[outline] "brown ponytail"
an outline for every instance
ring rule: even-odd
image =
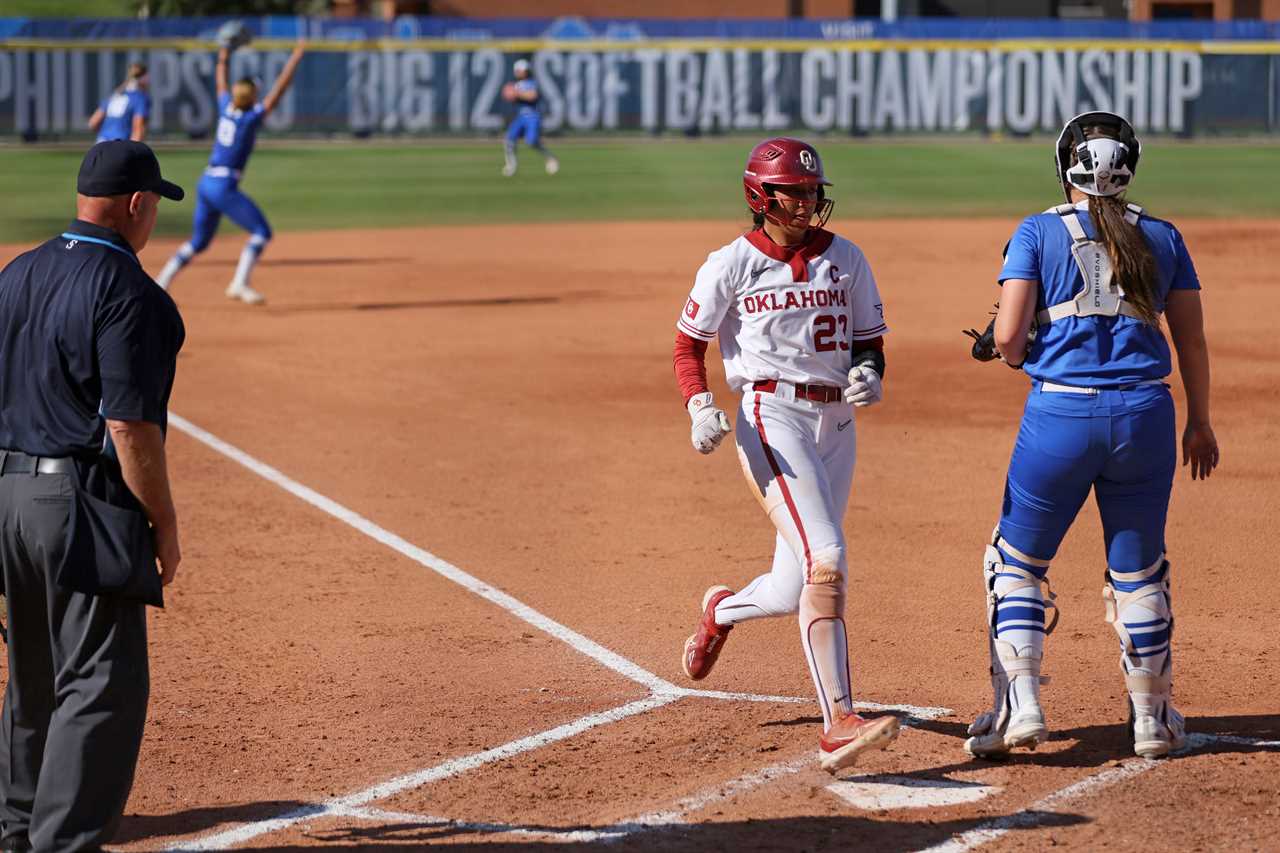
[[[1126,205],[1121,196],[1104,197],[1089,195],[1088,210],[1097,233],[1097,239],[1106,248],[1113,272],[1113,280],[1123,291],[1126,300],[1136,310],[1143,321],[1153,326],[1159,326],[1159,313],[1156,308],[1156,290],[1158,271],[1154,257],[1139,226],[1130,224],[1125,218]],[[1095,126],[1085,129],[1086,137],[1111,136],[1105,128]],[[1077,161],[1073,151],[1071,160],[1073,164]]]
[[[1115,283],[1122,289],[1126,300],[1138,313],[1143,321],[1153,326],[1159,326],[1159,314],[1155,306],[1155,289],[1158,273],[1153,255],[1139,227],[1125,220],[1126,207],[1121,198],[1090,196],[1088,200],[1089,213],[1097,232],[1098,239],[1105,247],[1110,259]]]

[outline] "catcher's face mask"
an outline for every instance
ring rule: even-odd
[[[1072,187],[1088,195],[1107,197],[1119,195],[1127,190],[1136,170],[1142,149],[1130,124],[1121,116],[1107,112],[1092,112],[1079,115],[1068,121],[1058,139],[1055,151],[1055,171],[1069,202]],[[1085,138],[1088,129],[1092,129],[1092,138]]]

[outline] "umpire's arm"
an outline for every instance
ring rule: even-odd
[[[127,283],[121,281],[96,309],[97,338],[96,345],[102,381],[101,410],[115,446],[124,481],[138,500],[152,526],[156,556],[160,564],[163,584],[173,581],[180,559],[177,517],[170,491],[166,459],[164,426],[167,420],[167,408],[176,370],[176,359],[185,335],[179,314],[170,299],[145,274]]]
[[[172,582],[181,559],[176,511],[172,499],[167,469],[164,433],[158,424],[145,421],[126,421],[106,419],[126,484],[142,506],[153,528],[156,555],[162,570],[162,585]]]

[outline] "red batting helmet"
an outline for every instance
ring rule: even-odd
[[[770,186],[793,186],[816,187],[819,192],[819,202],[814,213],[814,223],[820,228],[829,216],[833,205],[832,200],[826,198],[822,188],[832,184],[825,177],[820,156],[814,147],[800,140],[786,137],[779,137],[762,141],[751,150],[744,172],[743,183],[747,203],[753,213],[765,215],[782,225],[788,224],[775,219],[769,214],[774,206]]]

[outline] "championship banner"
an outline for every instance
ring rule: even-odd
[[[511,116],[499,93],[516,58],[528,57],[541,90],[545,129],[551,133],[624,132],[703,134],[784,130],[839,134],[976,132],[1018,134],[1058,130],[1067,117],[1091,109],[1125,114],[1139,131],[1187,135],[1277,131],[1279,42],[951,42],[886,40],[845,42],[641,42],[531,43],[386,40],[375,43],[313,42],[288,95],[266,122],[272,131],[305,134],[496,134]],[[150,131],[169,139],[206,137],[214,120],[213,49],[209,44],[27,44],[0,41],[0,133],[35,140],[85,135],[85,118],[120,84],[129,61],[149,65],[153,104]],[[268,87],[288,57],[290,42],[271,38],[232,55],[231,77],[255,77]]]

